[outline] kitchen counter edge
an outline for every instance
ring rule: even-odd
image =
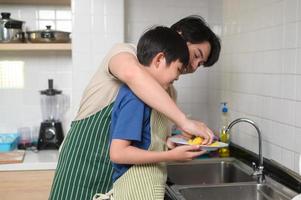
[[[37,170],[55,170],[57,165],[59,154],[58,150],[44,150],[36,152],[28,150],[25,153],[24,159],[22,163],[4,164],[0,164],[0,172],[9,171],[18,171]]]

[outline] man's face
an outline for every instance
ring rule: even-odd
[[[192,73],[196,71],[198,67],[204,64],[207,60],[210,54],[211,50],[211,46],[209,42],[205,41],[205,42],[194,44],[188,42],[187,44],[188,46],[190,59],[189,60],[189,64],[186,71],[183,72],[185,73]]]

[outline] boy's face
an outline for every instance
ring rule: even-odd
[[[164,89],[168,89],[168,88],[173,82],[174,81],[178,79],[180,74],[181,74],[183,66],[183,64],[178,60],[171,62],[168,66],[166,63],[164,58],[164,62],[161,62],[160,66],[157,69],[157,75],[155,76],[157,80]]]

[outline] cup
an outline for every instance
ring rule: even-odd
[[[31,144],[33,147],[37,147],[39,134],[39,127],[35,126],[31,128]]]
[[[31,146],[31,131],[30,127],[20,127],[19,129],[18,127],[18,132],[20,135],[18,146],[19,149],[25,149]]]

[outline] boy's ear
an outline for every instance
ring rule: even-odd
[[[162,52],[159,53],[154,57],[152,62],[153,62],[154,65],[158,68],[160,65],[165,63],[166,62],[164,53]]]

